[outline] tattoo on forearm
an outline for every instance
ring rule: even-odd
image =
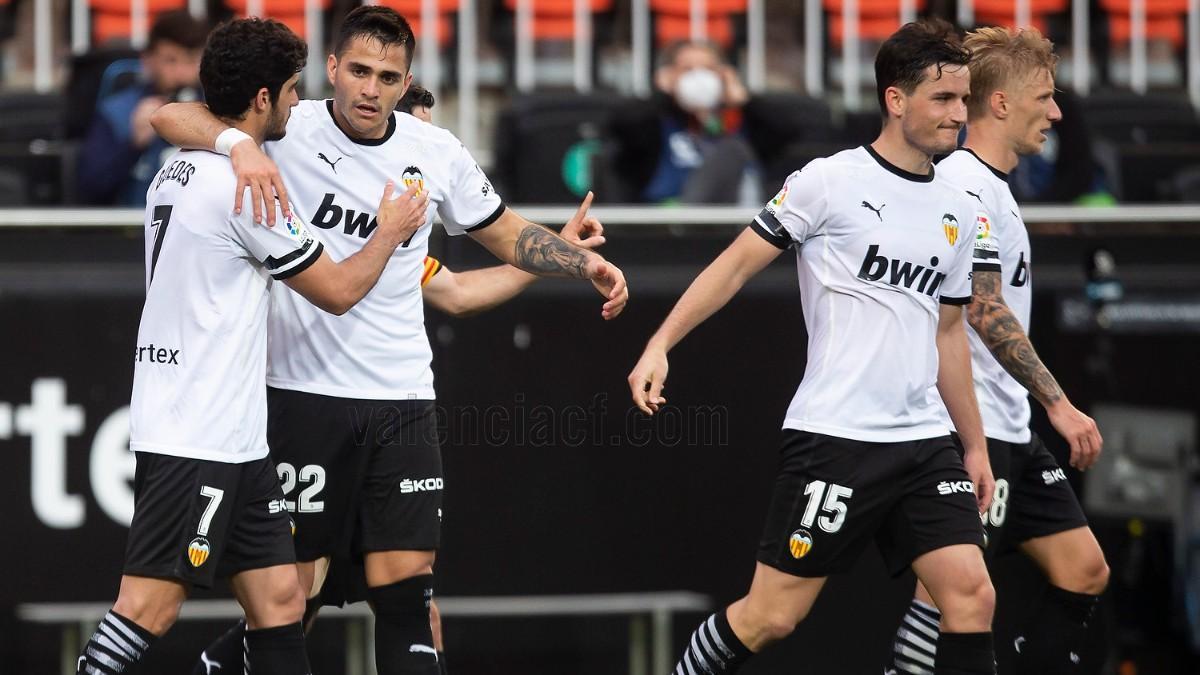
[[[1002,284],[999,272],[977,272],[973,274],[973,301],[968,308],[969,322],[987,347],[1006,371],[1040,401],[1046,405],[1057,401],[1063,397],[1062,389],[1037,355],[1028,337],[1009,307],[1003,302],[1000,289]]]
[[[546,275],[563,275],[576,278],[586,278],[586,270],[587,258],[585,254],[540,225],[527,225],[519,235],[515,246],[516,266],[531,273]]]

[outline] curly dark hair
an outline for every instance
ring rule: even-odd
[[[875,75],[878,101],[882,116],[887,117],[885,94],[887,88],[894,86],[910,95],[925,78],[925,70],[930,66],[937,66],[939,78],[943,65],[965,66],[970,62],[971,52],[962,45],[962,41],[955,28],[948,22],[936,18],[922,20],[905,24],[882,44],[875,59]]]
[[[414,108],[418,106],[430,109],[434,107],[435,103],[434,95],[429,91],[423,87],[414,84],[409,87],[397,105],[397,110],[411,114]]]
[[[206,103],[214,115],[232,119],[243,119],[254,98],[263,87],[267,88],[272,104],[277,102],[284,83],[304,68],[307,56],[307,45],[282,23],[270,19],[249,18],[231,21],[216,28],[210,36],[201,60],[200,77]]]
[[[362,5],[349,12],[342,20],[335,43],[334,54],[340,57],[355,38],[362,37],[377,41],[385,47],[398,45],[406,49],[406,67],[411,69],[416,47],[416,41],[412,28],[406,19],[392,8],[376,5]]]

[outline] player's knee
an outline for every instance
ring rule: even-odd
[[[1102,554],[1098,554],[1087,559],[1081,567],[1078,580],[1079,587],[1078,592],[1093,595],[1101,595],[1107,587],[1110,575],[1110,570]]]
[[[365,564],[367,581],[369,587],[381,587],[401,582],[412,578],[431,574],[435,556],[434,551],[386,551],[370,553],[366,556]]]
[[[767,644],[781,640],[789,636],[804,618],[804,614],[798,614],[783,607],[765,607],[756,612],[747,608],[741,614],[739,622],[749,635],[749,640],[745,643],[753,649],[758,650]]]
[[[166,633],[176,621],[181,607],[181,603],[167,600],[149,595],[143,595],[128,593],[122,593],[118,598],[113,608],[116,613],[138,625],[155,635],[160,637]]]
[[[944,627],[952,628],[956,632],[989,631],[995,607],[995,591],[985,569],[981,565],[979,570],[961,574],[952,587],[948,596],[940,601]]]

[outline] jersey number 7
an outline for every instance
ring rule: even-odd
[[[170,222],[173,206],[171,205],[159,205],[154,208],[152,218],[151,227],[155,229],[154,242],[150,271],[150,279],[152,283],[154,273],[161,250],[164,238]]]

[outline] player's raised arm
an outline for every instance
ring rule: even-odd
[[[519,294],[536,280],[537,276],[507,264],[482,269],[456,272],[444,267],[426,282],[422,288],[424,301],[441,311],[456,317],[469,316],[498,306]],[[594,249],[604,243],[603,228],[597,219],[586,216],[586,205],[590,203],[591,195],[590,191],[581,209],[562,229],[560,236],[568,242],[586,249]]]
[[[368,241],[357,253],[337,263],[326,253],[304,271],[285,279],[284,283],[321,309],[334,314],[344,314],[368,293],[374,286],[395,249],[414,234],[425,221],[428,204],[428,191],[419,191],[415,185],[398,197],[393,199],[394,183],[388,182],[377,214],[378,226]]]
[[[641,357],[628,378],[634,403],[644,412],[653,415],[666,400],[661,395],[668,371],[667,353],[693,329],[726,304],[748,280],[760,271],[784,250],[766,241],[751,229],[758,226],[753,225],[745,230],[694,280],[648,343]]]
[[[205,105],[200,103],[170,103],[159,108],[151,117],[151,123],[159,135],[173,145],[189,149],[212,150],[230,157],[238,179],[234,202],[234,212],[240,214],[243,206],[245,187],[251,188],[251,201],[255,223],[261,223],[264,210],[268,226],[275,226],[275,210],[274,205],[277,196],[285,217],[291,215],[286,188],[276,165],[249,136],[229,126],[213,115]]]
[[[1001,272],[976,269],[973,275],[973,300],[968,309],[968,321],[989,350],[1006,371],[1043,405],[1053,426],[1069,443],[1071,452],[1070,465],[1081,470],[1089,468],[1099,456],[1103,442],[1097,426],[1093,419],[1080,411],[1071,403],[1054,377],[1042,362],[1018,320],[1003,298]]]
[[[597,254],[573,244],[547,228],[524,219],[513,210],[505,208],[499,217],[487,227],[469,232],[471,236],[498,257],[513,266],[538,276],[566,277],[590,280],[606,301],[602,308],[602,315],[605,320],[615,318],[622,311],[628,299],[628,292],[623,274],[620,269]],[[587,221],[587,210],[591,197],[590,193],[572,220]]]

